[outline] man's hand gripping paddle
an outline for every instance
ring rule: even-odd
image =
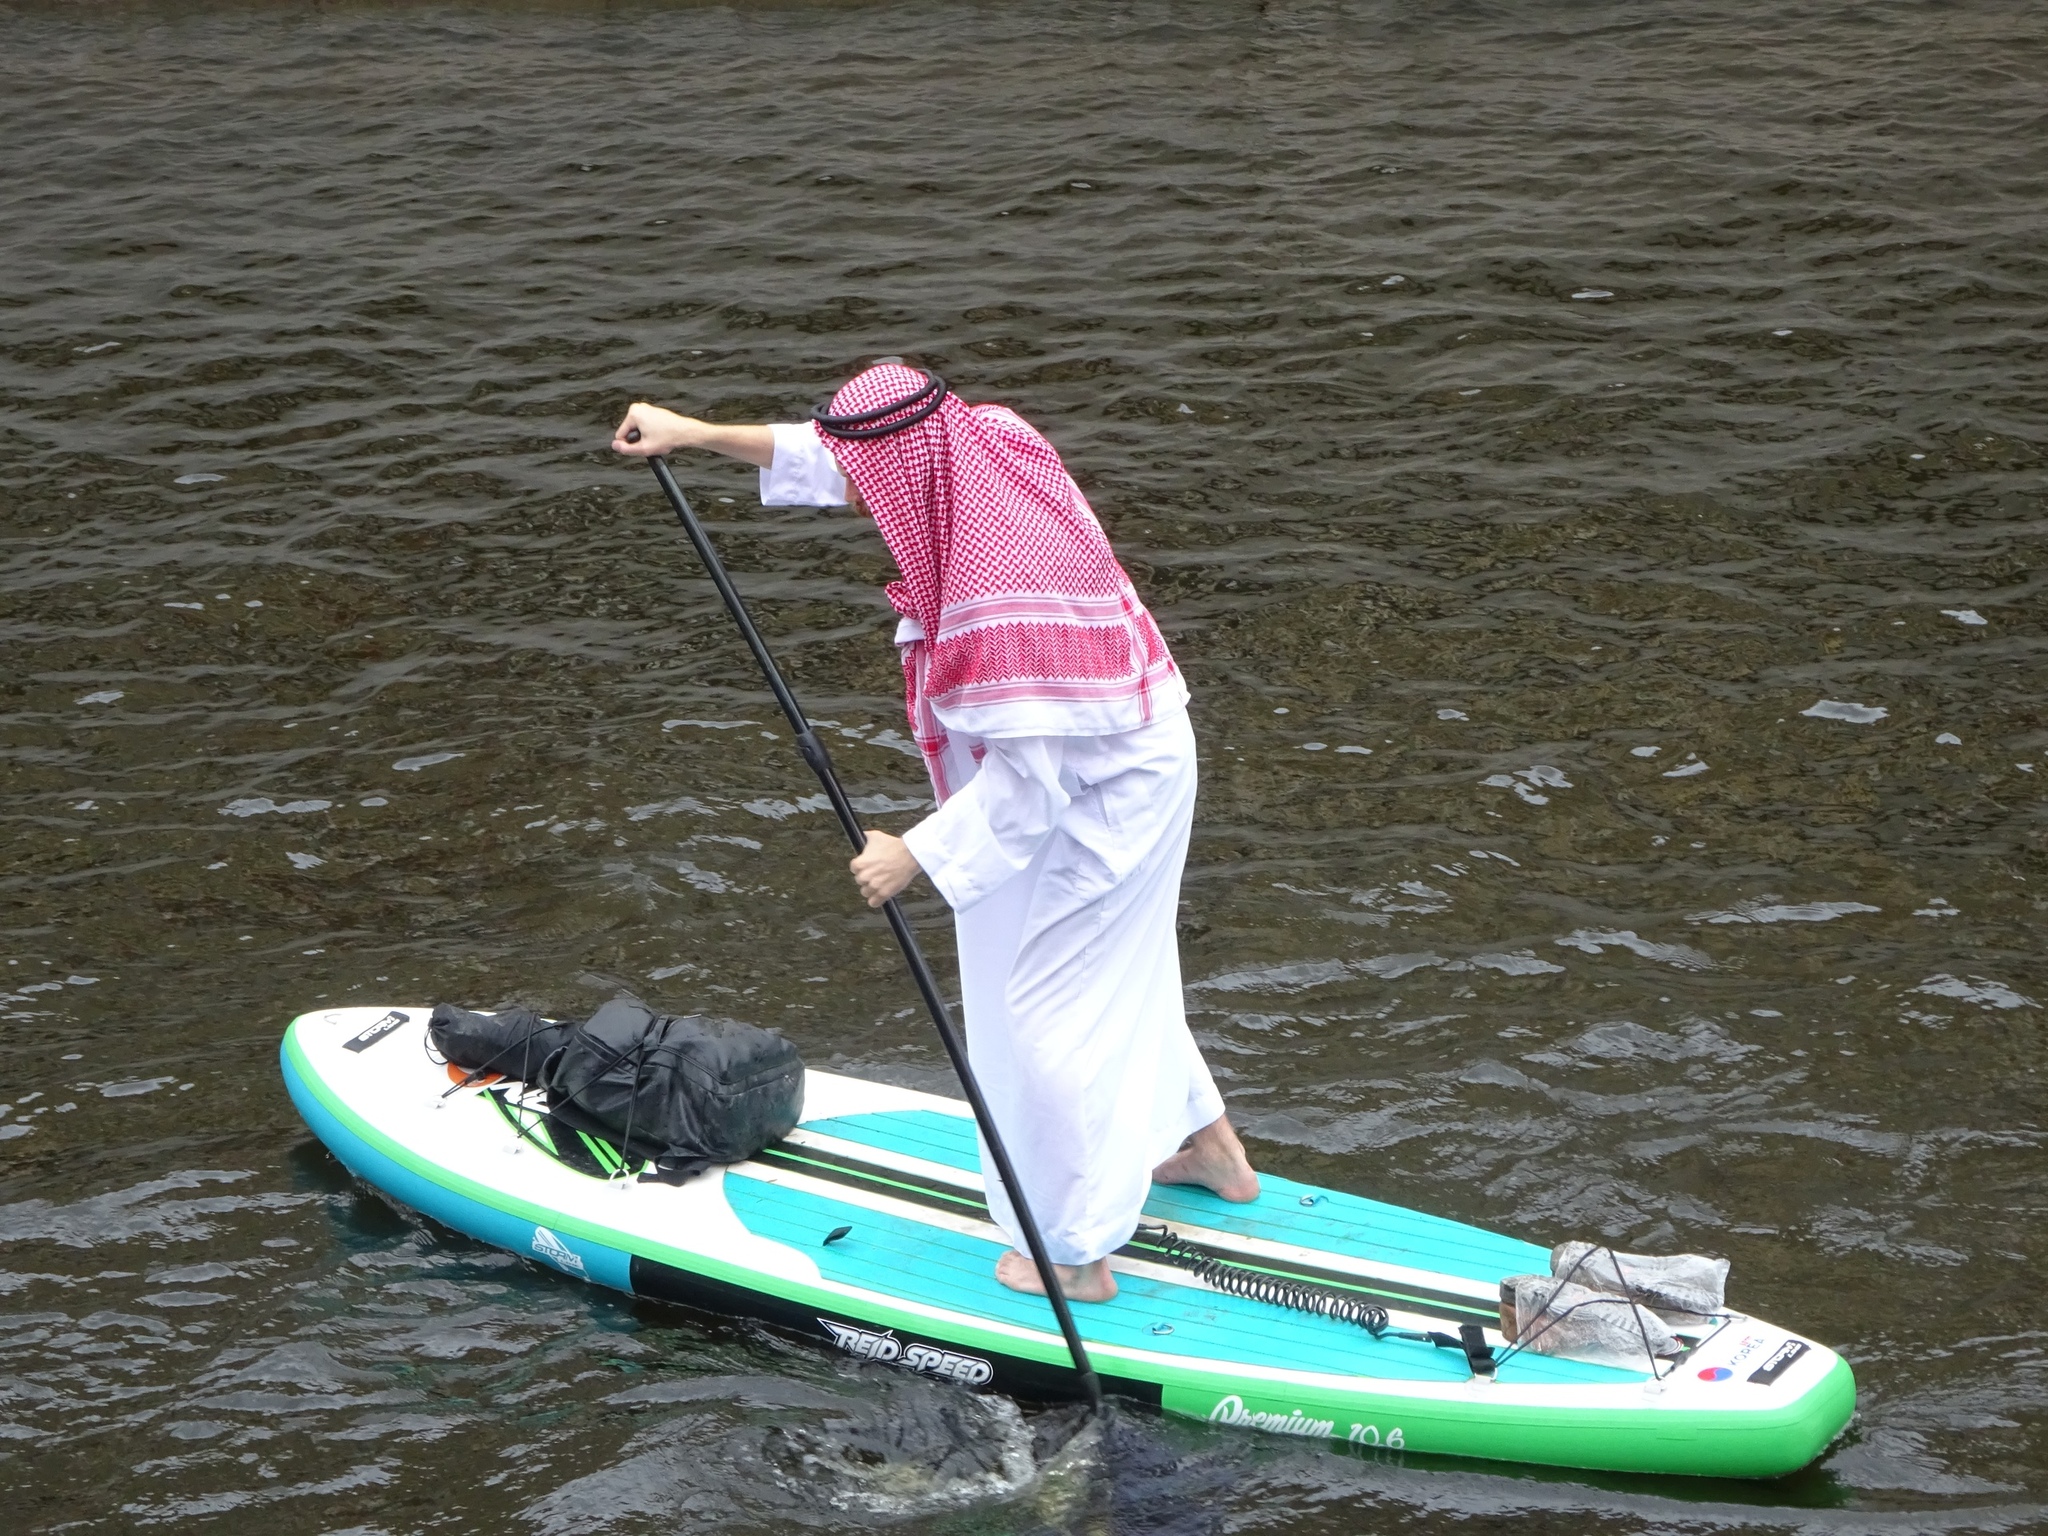
[[[953,1065],[1017,1219],[1091,1407],[1101,1408],[1102,1391],[1035,1221],[944,1000],[898,901],[890,898],[882,907]],[[856,853],[865,849],[866,835],[832,766],[826,750],[779,671],[702,526],[698,522],[663,457],[654,455],[647,461],[765,677],[794,734],[799,752],[817,777]],[[637,443],[640,431],[631,429],[625,440]]]

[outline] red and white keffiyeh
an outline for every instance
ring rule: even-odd
[[[1112,734],[1134,729],[1183,706],[1187,693],[1157,625],[1136,594],[1091,509],[1049,441],[1001,405],[969,405],[949,393],[936,411],[903,430],[865,441],[818,433],[862,495],[903,575],[886,589],[893,606],[922,632],[902,647],[910,725],[942,799],[950,792],[941,762],[951,730],[982,737]],[[926,383],[924,374],[886,363],[860,373],[833,396],[830,415],[852,416],[910,398]]]

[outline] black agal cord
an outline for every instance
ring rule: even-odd
[[[860,413],[834,416],[822,407],[812,409],[811,420],[828,435],[846,440],[871,440],[903,430],[927,418],[939,408],[948,393],[944,379],[929,370],[910,368],[927,381],[918,390],[898,401]],[[884,419],[907,409],[911,413],[900,420],[888,421]]]

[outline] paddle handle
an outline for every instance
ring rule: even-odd
[[[1044,1242],[937,982],[898,902],[890,898],[882,907],[967,1098],[1000,1182],[1007,1194],[1090,1405],[1099,1410],[1103,1395]],[[717,553],[662,456],[655,455],[647,461],[767,681],[794,734],[799,752],[817,777],[855,852],[865,849],[867,837],[833,767],[823,741],[815,733],[775,663]],[[630,428],[626,441],[638,442],[640,432]]]

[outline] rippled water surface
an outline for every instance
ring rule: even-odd
[[[1442,1532],[2022,1530],[2048,1525],[2048,1154],[2043,1128],[2044,455],[2048,44],[2024,4],[1271,4],[405,8],[19,6],[0,11],[0,817],[0,1105],[0,1438],[10,1518],[37,1530]],[[1841,1345],[1863,1386],[1858,1424],[1814,1470],[1772,1486],[1708,1486],[1365,1457],[1125,1413],[1100,1437],[1048,1412],[851,1365],[748,1327],[629,1302],[421,1224],[350,1182],[295,1118],[274,1066],[281,1025],[317,1001],[514,1001],[583,1012],[621,989],[779,1026],[818,1064],[943,1088],[943,1059],[746,660],[643,470],[604,451],[608,424],[638,395],[731,420],[794,417],[866,356],[902,351],[1043,424],[1086,485],[1193,681],[1206,779],[1182,931],[1195,1027],[1263,1166],[1519,1232],[1728,1253],[1736,1304]],[[680,465],[855,789],[900,828],[927,793],[905,742],[877,539],[857,520],[755,509],[749,472]]]

